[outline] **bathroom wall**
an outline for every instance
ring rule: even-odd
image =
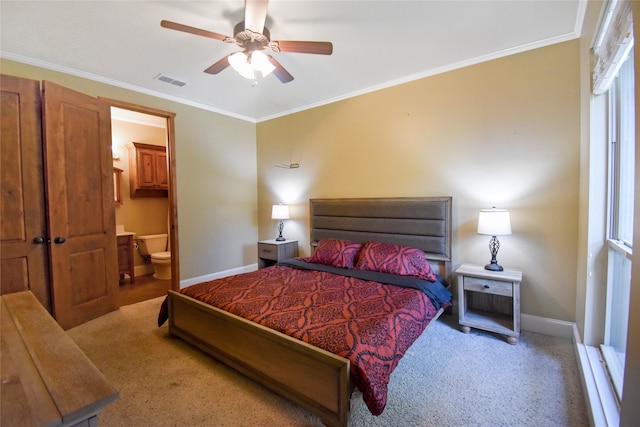
[[[127,147],[132,141],[155,145],[166,146],[166,128],[114,119],[112,123],[112,148],[114,155],[113,166],[123,170],[121,188],[123,205],[116,207],[116,224],[123,225],[125,230],[140,235],[167,233],[168,197],[157,197],[131,198],[129,182],[129,152]],[[151,274],[153,270],[150,263],[145,263],[143,257],[134,249],[135,275]]]

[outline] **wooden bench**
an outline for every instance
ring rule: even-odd
[[[1,392],[0,426],[97,426],[97,415],[103,407],[117,399],[118,392],[55,321],[30,291],[2,295],[0,304],[1,346]]]

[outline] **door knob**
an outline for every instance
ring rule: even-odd
[[[57,244],[61,244],[65,242],[66,241],[64,237],[55,237],[54,239],[54,243]]]
[[[42,236],[38,236],[34,238],[33,241],[34,244],[42,244],[46,241],[45,240]]]

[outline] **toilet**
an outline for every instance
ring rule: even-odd
[[[144,256],[149,256],[154,270],[153,278],[165,280],[171,280],[171,253],[167,250],[168,238],[168,234],[155,234],[153,235],[139,235],[136,237],[139,253]]]

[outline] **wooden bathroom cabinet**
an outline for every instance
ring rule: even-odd
[[[118,267],[121,281],[125,278],[125,274],[128,274],[130,279],[130,283],[134,283],[135,279],[134,274],[133,245],[133,233],[126,233],[121,235],[117,235]]]
[[[130,197],[167,197],[169,184],[168,179],[168,173],[166,147],[162,146],[134,142],[128,146],[129,151]]]

